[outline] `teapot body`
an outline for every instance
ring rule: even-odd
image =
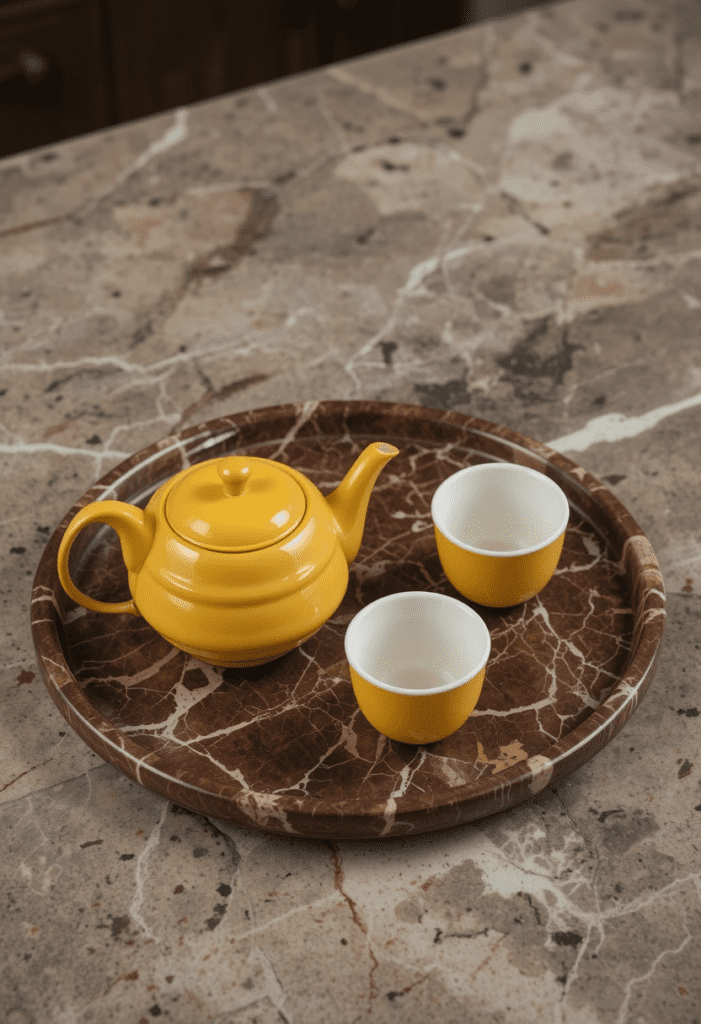
[[[258,665],[277,658],[310,638],[336,610],[344,597],[349,579],[348,564],[355,558],[361,541],[370,492],[384,464],[398,453],[394,446],[376,441],[363,451],[336,489],[326,497],[301,473],[274,460],[237,456],[208,460],[182,470],[156,490],[145,510],[123,502],[108,500],[94,502],[80,509],[67,526],[59,547],[57,569],[64,590],[81,606],[97,612],[140,615],[171,644],[211,664],[226,667]],[[71,546],[81,528],[93,522],[103,522],[116,529],[127,569],[131,601],[103,602],[80,592],[68,571]]]
[[[152,545],[142,566],[128,573],[129,587],[138,613],[171,644],[204,661],[223,667],[252,666],[276,659],[311,637],[335,611],[345,595],[349,579],[348,564],[337,538],[334,520],[314,485],[297,471],[284,467],[305,493],[306,511],[297,528],[280,543],[260,549],[227,553],[193,545],[183,539],[170,527],[165,510],[168,495],[182,474],[170,479],[152,497],[144,513],[155,526]]]

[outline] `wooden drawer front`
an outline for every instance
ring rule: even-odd
[[[237,89],[273,79],[287,72],[284,49],[287,27],[284,21],[285,0],[199,0],[195,3],[178,0],[108,0],[110,32],[114,49],[116,88],[117,120],[121,122],[215,96]]]

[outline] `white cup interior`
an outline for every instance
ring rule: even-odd
[[[528,467],[508,463],[488,463],[460,470],[445,480],[437,489],[432,500],[431,511],[434,524],[447,539],[468,550],[498,555],[525,554],[546,546],[556,539],[565,530],[569,517],[569,505],[564,492],[552,479]]]
[[[449,596],[422,592],[408,592],[388,596],[373,602],[356,615],[348,627],[345,638],[345,650],[348,663],[365,679],[384,689],[398,693],[434,693],[453,688],[469,680],[485,666],[490,652],[490,633],[479,615],[466,605]]]

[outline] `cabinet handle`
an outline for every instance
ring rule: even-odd
[[[0,64],[0,83],[19,75],[24,78],[29,84],[38,85],[45,79],[50,69],[50,61],[43,55],[32,48],[22,48],[14,60],[4,64]]]

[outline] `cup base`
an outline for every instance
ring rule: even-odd
[[[351,666],[351,679],[356,699],[362,713],[371,726],[389,739],[409,745],[428,745],[447,738],[463,726],[473,711],[480,697],[485,675],[484,668],[471,679],[454,689],[435,694],[418,692],[398,694],[382,690],[359,675]]]
[[[446,538],[435,526],[435,536],[440,562],[448,580],[463,597],[476,604],[486,608],[504,609],[519,605],[539,594],[551,580],[561,556],[565,536],[564,532],[545,548],[528,554],[503,557],[465,550]]]

